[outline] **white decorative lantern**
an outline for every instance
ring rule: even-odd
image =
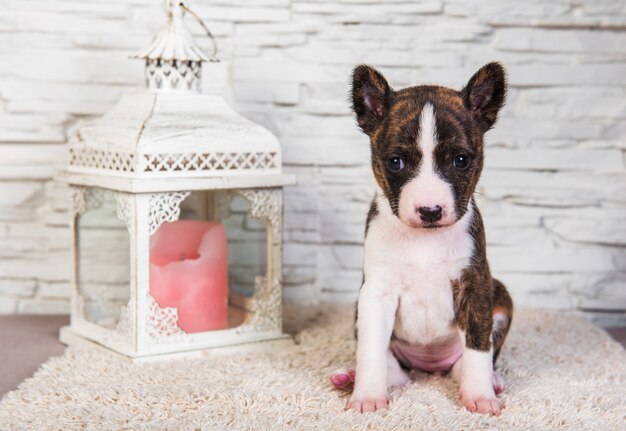
[[[115,107],[101,118],[81,124],[69,141],[69,165],[60,178],[70,185],[74,260],[71,325],[61,330],[61,340],[67,343],[92,342],[132,358],[137,358],[287,338],[282,332],[282,187],[295,183],[295,178],[281,172],[281,150],[276,137],[267,130],[236,113],[220,95],[208,95],[199,93],[202,62],[209,60],[194,43],[182,20],[185,11],[191,12],[183,2],[168,0],[166,6],[168,21],[150,47],[136,56],[145,59],[147,90],[125,95]],[[237,254],[231,249],[228,327],[217,330],[186,333],[178,324],[179,308],[160,306],[151,293],[151,238],[164,223],[174,222],[181,217],[226,222],[227,234],[238,240],[232,247],[246,258],[238,267]],[[261,262],[264,273],[251,277],[246,274]],[[259,257],[250,257],[253,250],[259,251]]]

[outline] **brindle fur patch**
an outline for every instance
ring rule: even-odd
[[[494,313],[501,313],[505,315],[507,319],[504,326],[501,326],[493,329],[492,338],[494,347],[493,360],[495,364],[498,357],[505,339],[512,323],[513,311],[513,303],[511,298],[503,283],[494,278],[493,280],[494,298]]]
[[[493,318],[493,304],[494,298],[493,283],[486,257],[486,246],[484,230],[481,216],[476,205],[472,202],[474,212],[470,227],[469,232],[475,243],[475,248],[470,265],[463,271],[459,280],[453,282],[453,293],[455,312],[455,320],[460,329],[465,331],[466,346],[472,349],[480,351],[488,351],[491,347],[491,333]]]
[[[376,200],[376,197],[374,197],[370,205],[370,207],[367,215],[365,231],[365,236],[367,236],[370,224],[374,218],[378,215],[378,208]]]

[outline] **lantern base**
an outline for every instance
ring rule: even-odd
[[[274,351],[278,349],[285,349],[295,346],[295,342],[291,336],[286,334],[274,335],[266,339],[227,346],[206,348],[184,351],[167,353],[129,356],[108,348],[94,341],[88,339],[73,331],[70,326],[65,326],[60,329],[60,341],[67,346],[86,347],[91,347],[114,356],[134,363],[151,362],[165,360],[195,358],[203,358],[226,355],[237,353],[268,351]]]

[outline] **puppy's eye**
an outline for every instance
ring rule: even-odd
[[[466,154],[459,154],[454,157],[453,162],[453,166],[458,169],[460,170],[464,170],[468,168],[470,163],[470,157]]]
[[[388,166],[390,170],[394,172],[398,172],[402,170],[404,167],[404,161],[399,157],[392,157],[388,159]]]

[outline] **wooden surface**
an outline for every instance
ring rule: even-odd
[[[51,357],[61,355],[65,347],[59,340],[58,336],[60,327],[69,324],[69,315],[19,315],[9,316],[0,316],[0,396],[16,388],[25,379],[33,375],[40,365]]]

